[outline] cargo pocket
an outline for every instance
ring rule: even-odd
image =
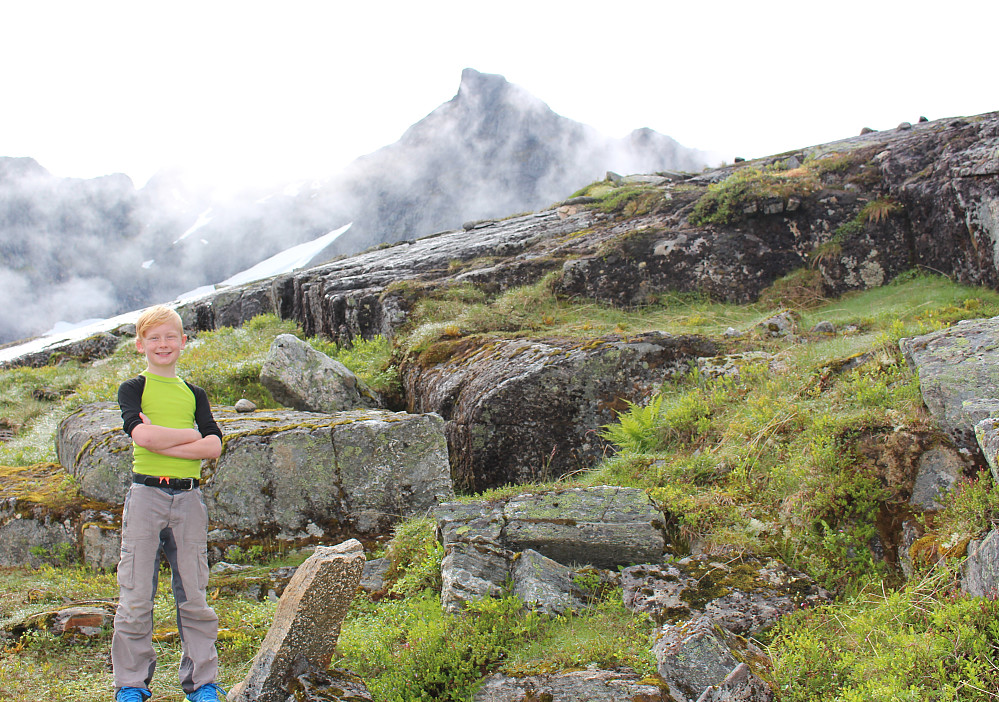
[[[120,559],[117,568],[117,580],[120,588],[132,588],[134,585],[134,554],[130,547],[123,545],[120,554]]]
[[[209,571],[207,545],[206,545],[198,549],[198,566],[197,581],[199,590],[204,591],[207,589],[209,578]]]

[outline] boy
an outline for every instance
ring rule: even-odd
[[[211,413],[206,392],[176,377],[176,364],[187,339],[178,313],[159,305],[142,312],[136,324],[136,349],[146,355],[147,367],[140,375],[121,384],[118,395],[124,429],[133,439],[133,483],[124,501],[121,558],[118,568],[119,603],[115,614],[112,653],[116,702],[142,702],[147,699],[157,659],[151,642],[153,603],[162,551],[170,565],[179,632],[183,649],[179,672],[182,686],[191,702],[224,702],[226,692],[215,683],[218,665],[216,646],[218,618],[205,599],[208,580],[207,545],[207,514],[199,486],[201,459],[216,458],[221,454],[221,433]]]

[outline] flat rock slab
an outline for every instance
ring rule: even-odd
[[[328,667],[337,642],[341,625],[358,587],[365,561],[363,547],[354,539],[332,547],[318,547],[316,553],[299,566],[278,603],[273,622],[245,679],[234,687],[228,696],[228,702],[284,702],[294,694],[291,687],[298,676],[310,670],[323,671]]]
[[[386,531],[401,518],[428,511],[453,494],[442,418],[432,414],[417,415],[376,410],[359,410],[329,414],[280,410],[239,413],[230,407],[214,407],[214,414],[223,434],[224,451],[218,460],[204,462],[202,488],[213,525],[247,534],[274,536],[284,539],[322,538],[341,533],[371,534]],[[115,403],[97,403],[83,407],[61,422],[56,445],[61,464],[77,479],[82,495],[121,505],[131,481],[131,442],[121,428],[120,413]]]
[[[513,551],[534,550],[565,565],[586,564],[608,567],[658,560],[664,552],[666,517],[641,489],[608,486],[574,488],[557,492],[518,495],[504,502],[448,503],[440,505],[435,512],[445,548],[455,542],[495,544]]]
[[[500,594],[505,583],[512,579],[515,589],[530,606],[553,613],[576,607],[581,595],[574,586],[570,566],[580,564],[611,567],[661,559],[666,545],[664,534],[666,519],[642,490],[601,485],[593,488],[578,488],[542,494],[524,494],[502,501],[442,504],[435,510],[440,538],[444,545],[442,604],[449,611],[458,611],[468,602]]]
[[[746,636],[758,633],[773,626],[779,618],[805,606],[813,606],[830,600],[830,594],[815,584],[811,578],[773,559],[765,563],[749,558],[736,562],[719,562],[707,557],[689,557],[673,563],[640,565],[625,568],[621,574],[624,604],[630,610],[649,614],[657,623],[676,623],[705,614],[733,633]]]
[[[999,318],[964,321],[952,327],[921,336],[900,340],[900,347],[909,365],[917,371],[924,403],[942,428],[952,437],[959,446],[977,452],[978,448],[974,431],[975,424],[988,416],[976,416],[973,412],[977,401],[999,399]]]
[[[473,697],[473,702],[532,702],[543,700],[550,702],[579,702],[583,700],[591,702],[671,702],[668,691],[659,685],[640,679],[638,675],[626,672],[590,669],[546,675],[538,675],[519,678],[497,674],[487,677]]]

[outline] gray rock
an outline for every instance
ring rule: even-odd
[[[513,594],[523,601],[528,609],[548,615],[558,615],[583,608],[585,604],[582,598],[573,593],[579,592],[572,579],[573,574],[572,569],[529,549],[522,552],[514,561],[512,572],[513,586]]]
[[[794,570],[777,560],[770,560],[765,563],[749,557],[723,563],[715,561],[709,556],[689,557],[673,563],[641,565],[624,568],[621,574],[624,604],[630,610],[649,614],[658,623],[675,622],[706,614],[716,623],[739,635],[755,635],[773,626],[779,618],[804,606],[811,606],[830,601],[830,595],[805,574]]]
[[[721,684],[740,662],[734,656],[729,644],[729,636],[706,616],[676,625],[668,625],[663,628],[660,637],[653,648],[659,674],[666,681],[670,693],[677,702],[695,702],[709,686]]]
[[[749,666],[741,662],[725,679],[720,685],[712,685],[698,698],[697,702],[770,702],[775,699],[774,693],[771,687],[752,672]]]
[[[93,499],[108,503],[121,505],[131,483],[132,451],[131,439],[122,429],[122,421],[119,407],[114,401],[85,405],[69,415],[60,422],[56,437],[56,451],[59,462],[75,479],[82,494]]]
[[[367,560],[364,565],[362,576],[359,586],[362,590],[369,594],[383,590],[385,587],[384,578],[391,564],[388,558],[378,558]]]
[[[987,418],[975,424],[975,437],[989,466],[995,483],[999,483],[999,418]]]
[[[757,328],[766,335],[772,337],[786,337],[797,333],[797,323],[794,315],[790,310],[785,310],[764,320],[757,325]]]
[[[663,533],[665,518],[640,489],[604,487],[567,490],[544,494],[524,494],[505,501],[442,504],[435,510],[439,535],[446,551],[442,564],[442,603],[447,611],[459,611],[469,601],[499,594],[504,583],[513,577],[516,585],[515,569],[520,568],[522,596],[529,600],[569,603],[583,595],[572,582],[571,572],[565,566],[576,563],[613,566],[661,558],[665,544]],[[551,576],[534,580],[531,571],[536,567]],[[515,559],[517,552],[530,555]],[[540,592],[547,592],[543,601]]]
[[[592,488],[579,488],[537,495],[523,495],[511,499],[504,509],[503,543],[514,552],[533,549],[563,564],[586,564],[608,567],[659,560],[665,549],[665,518],[641,489],[600,486]]]
[[[510,580],[510,565],[514,554],[506,549],[481,543],[454,542],[445,546],[445,554],[441,564],[442,584],[441,602],[444,610],[453,613],[461,610],[470,602],[501,595],[503,587]]]
[[[968,545],[968,556],[965,562],[962,589],[971,596],[984,597],[995,600],[999,595],[999,530],[993,530],[983,540],[973,541]]]
[[[909,519],[903,522],[900,537],[898,548],[898,561],[901,569],[906,579],[912,578],[915,571],[915,567],[911,553],[911,549],[914,544],[922,535],[922,530],[915,520]]]
[[[215,416],[223,431],[224,451],[218,460],[204,462],[202,490],[214,527],[252,535],[265,533],[285,539],[313,539],[345,531],[368,535],[383,531],[403,517],[426,512],[453,495],[442,419],[435,415],[415,415],[377,410],[359,410],[331,415],[280,410],[242,414],[229,407],[214,407]],[[115,403],[97,403],[83,407],[61,422],[56,444],[61,463],[77,479],[82,495],[113,504],[122,504],[131,480],[131,443],[120,427],[120,414]]]
[[[246,413],[253,412],[257,408],[256,404],[249,400],[244,398],[237,401],[234,407],[237,412],[242,413]]]
[[[78,558],[78,544],[75,527],[69,519],[60,521],[49,516],[34,517],[26,517],[5,508],[0,508],[0,566],[22,566],[27,565],[35,567],[47,563],[55,565],[64,565],[68,562],[75,562]]]
[[[378,407],[380,403],[376,395],[352,372],[341,363],[315,350],[306,342],[293,335],[283,334],[275,338],[261,369],[260,379],[277,401],[301,411],[328,413],[364,408]]]
[[[820,321],[811,329],[811,333],[816,334],[834,335],[836,332],[835,327],[830,321]]]
[[[295,678],[305,672],[298,669],[304,664],[309,668],[323,672],[328,667],[338,639],[341,624],[352,601],[363,571],[364,561],[363,547],[354,539],[332,547],[321,547],[298,568],[278,604],[274,619],[248,674],[228,695],[229,702],[285,702],[293,692],[290,688]]]
[[[923,401],[942,429],[952,436],[958,446],[977,452],[978,448],[974,433],[975,424],[986,417],[972,415],[969,411],[977,411],[976,403],[965,407],[965,401],[999,397],[999,318],[972,321],[922,336],[900,340],[900,347],[908,363],[918,374]]]
[[[643,702],[670,702],[669,693],[658,685],[640,679],[638,675],[629,672],[588,669],[547,675],[535,675],[518,678],[495,674],[485,679],[473,697],[473,702],[531,702],[544,699],[548,702],[631,702],[639,700]]]
[[[279,538],[291,539],[317,537],[347,529],[360,534],[382,533],[403,517],[424,513],[453,495],[442,420],[434,415],[415,415],[374,410],[344,412],[331,415],[286,411],[238,415],[224,407],[215,413],[225,432],[225,449],[215,465],[204,491],[213,525],[245,532],[277,531]]]
[[[900,131],[906,131],[912,129],[912,124],[909,122],[903,122],[898,125],[897,130]]]
[[[923,453],[918,460],[916,478],[909,504],[924,510],[938,510],[943,508],[941,501],[949,490],[953,489],[962,475],[965,463],[957,451],[945,446],[937,446]]]
[[[108,524],[89,523],[84,525],[81,530],[81,538],[83,557],[83,563],[97,570],[109,571],[116,568],[120,557],[121,539],[120,527]]]

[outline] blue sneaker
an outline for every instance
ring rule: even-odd
[[[220,686],[213,683],[209,683],[200,687],[193,692],[187,694],[186,699],[192,702],[226,702],[226,691]]]
[[[115,696],[116,702],[143,702],[152,696],[150,690],[144,688],[132,687],[122,687],[117,692]]]

